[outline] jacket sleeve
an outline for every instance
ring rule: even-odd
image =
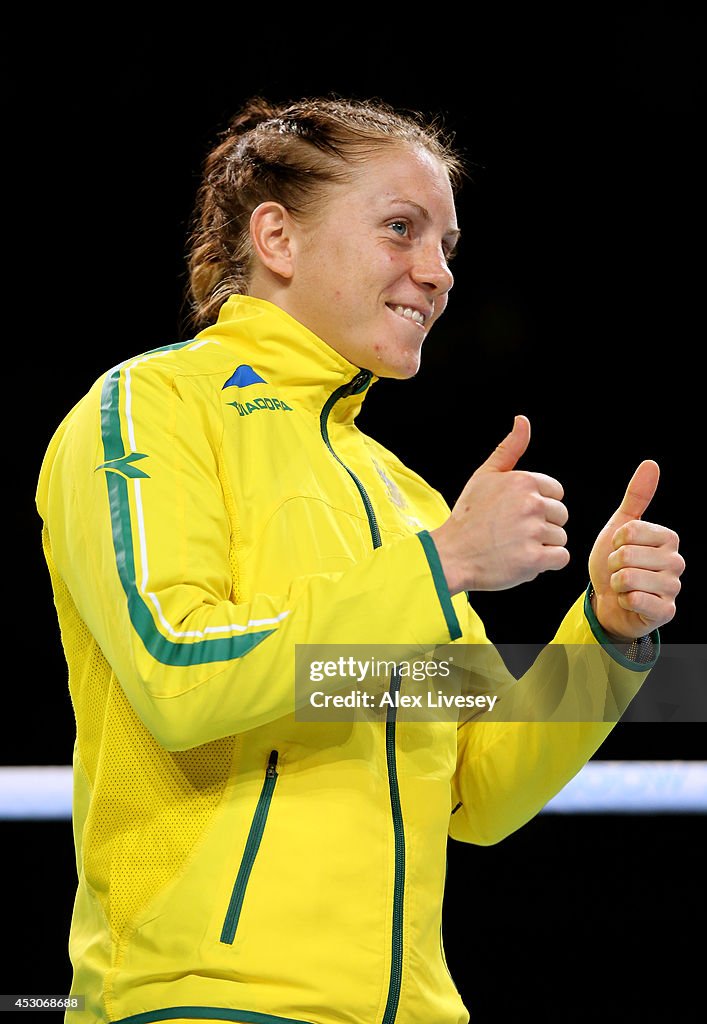
[[[254,593],[241,602],[235,598],[229,555],[230,525],[219,467],[222,423],[217,405],[208,402],[193,380],[172,380],[159,366],[131,373],[123,367],[110,372],[73,411],[55,437],[44,459],[36,501],[44,522],[45,550],[139,717],[162,746],[177,751],[252,728],[295,711],[294,667],[297,644],[406,644],[412,651],[460,637],[461,629],[435,559],[437,553],[428,537],[412,535],[375,551],[343,572],[293,578],[285,593]]]
[[[652,635],[654,658],[649,664],[632,661],[610,643],[593,614],[587,594],[577,599],[564,619],[554,639],[540,653],[528,670],[517,681],[506,669],[497,650],[487,641],[465,646],[469,687],[478,691],[483,686],[500,695],[492,711],[458,725],[457,767],[452,783],[452,810],[449,833],[455,839],[481,845],[495,844],[525,824],[576,775],[602,744],[642,685],[659,654],[659,637],[657,631]]]

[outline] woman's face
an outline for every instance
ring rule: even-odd
[[[382,377],[409,378],[418,371],[423,340],[445,308],[453,279],[447,262],[459,235],[452,191],[445,168],[426,151],[401,148],[386,150],[357,167],[350,183],[332,185],[317,214],[294,227],[293,271],[281,306],[352,363]]]

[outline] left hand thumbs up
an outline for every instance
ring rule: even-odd
[[[657,489],[660,472],[658,464],[651,460],[645,460],[636,469],[629,483],[621,504],[606,525],[606,528],[612,527],[617,528],[634,519],[640,519],[650,503]]]
[[[604,630],[617,639],[630,640],[648,633],[671,620],[675,614],[675,600],[680,589],[680,577],[686,565],[678,551],[679,537],[675,532],[663,526],[643,521],[642,517],[656,493],[660,473],[659,466],[653,460],[644,460],[635,470],[620,505],[598,535],[589,557],[589,571],[595,594],[595,613]]]

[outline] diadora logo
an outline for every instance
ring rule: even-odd
[[[234,401],[227,403],[235,408],[241,416],[247,416],[254,412],[262,410],[269,410],[292,411],[292,408],[280,399],[273,397],[259,397],[245,402]],[[268,384],[251,366],[242,363],[224,384],[221,390],[233,386],[243,388],[257,384]]]
[[[271,397],[259,398],[243,403],[235,401],[228,404],[236,408],[240,416],[245,416],[257,411],[267,409],[271,410],[292,411],[292,408],[283,401],[279,399]]]
[[[228,387],[234,386],[243,387],[259,383],[267,383],[250,365],[244,364],[240,364],[236,369],[228,380],[223,385],[222,390]]]
[[[111,472],[116,473],[126,478],[149,478],[149,475],[133,465],[133,463],[146,458],[146,454],[137,452],[131,452],[123,456],[107,461],[96,467],[96,471],[103,469],[107,472]]]

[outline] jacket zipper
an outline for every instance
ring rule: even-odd
[[[277,765],[279,755],[277,750],[273,750],[270,754],[263,784],[246,842],[244,852],[234,885],[220,938],[221,942],[227,944],[233,943],[249,879],[263,834],[273,793],[278,778]]]
[[[387,709],[386,720],[386,755],[394,834],[395,865],[393,903],[393,920],[390,981],[387,1001],[381,1024],[393,1024],[397,1013],[402,980],[402,952],[403,910],[406,857],[404,829],[397,774],[396,741],[395,735],[396,727],[397,701],[394,697]],[[395,669],[392,674],[390,689],[391,694],[396,694],[400,690],[401,680],[399,670]]]
[[[381,538],[373,507],[369,497],[361,482],[354,472],[342,461],[334,450],[329,439],[327,421],[332,408],[340,398],[347,397],[365,390],[371,380],[372,372],[367,370],[361,370],[352,380],[336,389],[329,398],[323,408],[320,417],[320,426],[323,439],[330,453],[349,475],[355,484],[363,501],[369,524],[374,549],[382,545]]]
[[[393,1024],[397,1015],[402,979],[402,953],[403,921],[406,857],[404,827],[397,773],[396,742],[396,701],[394,696],[386,715],[386,759],[394,837],[394,871],[393,916],[391,948],[391,967],[387,1000],[381,1024]],[[342,461],[334,450],[329,439],[327,421],[332,408],[339,399],[363,391],[370,383],[372,371],[360,370],[352,380],[334,391],[323,407],[320,418],[321,433],[328,450],[350,476],[358,490],[366,511],[374,549],[381,546],[382,541],[373,506],[364,486],[354,472]],[[400,674],[396,669],[391,676],[390,692],[393,696],[399,691],[401,683]]]

